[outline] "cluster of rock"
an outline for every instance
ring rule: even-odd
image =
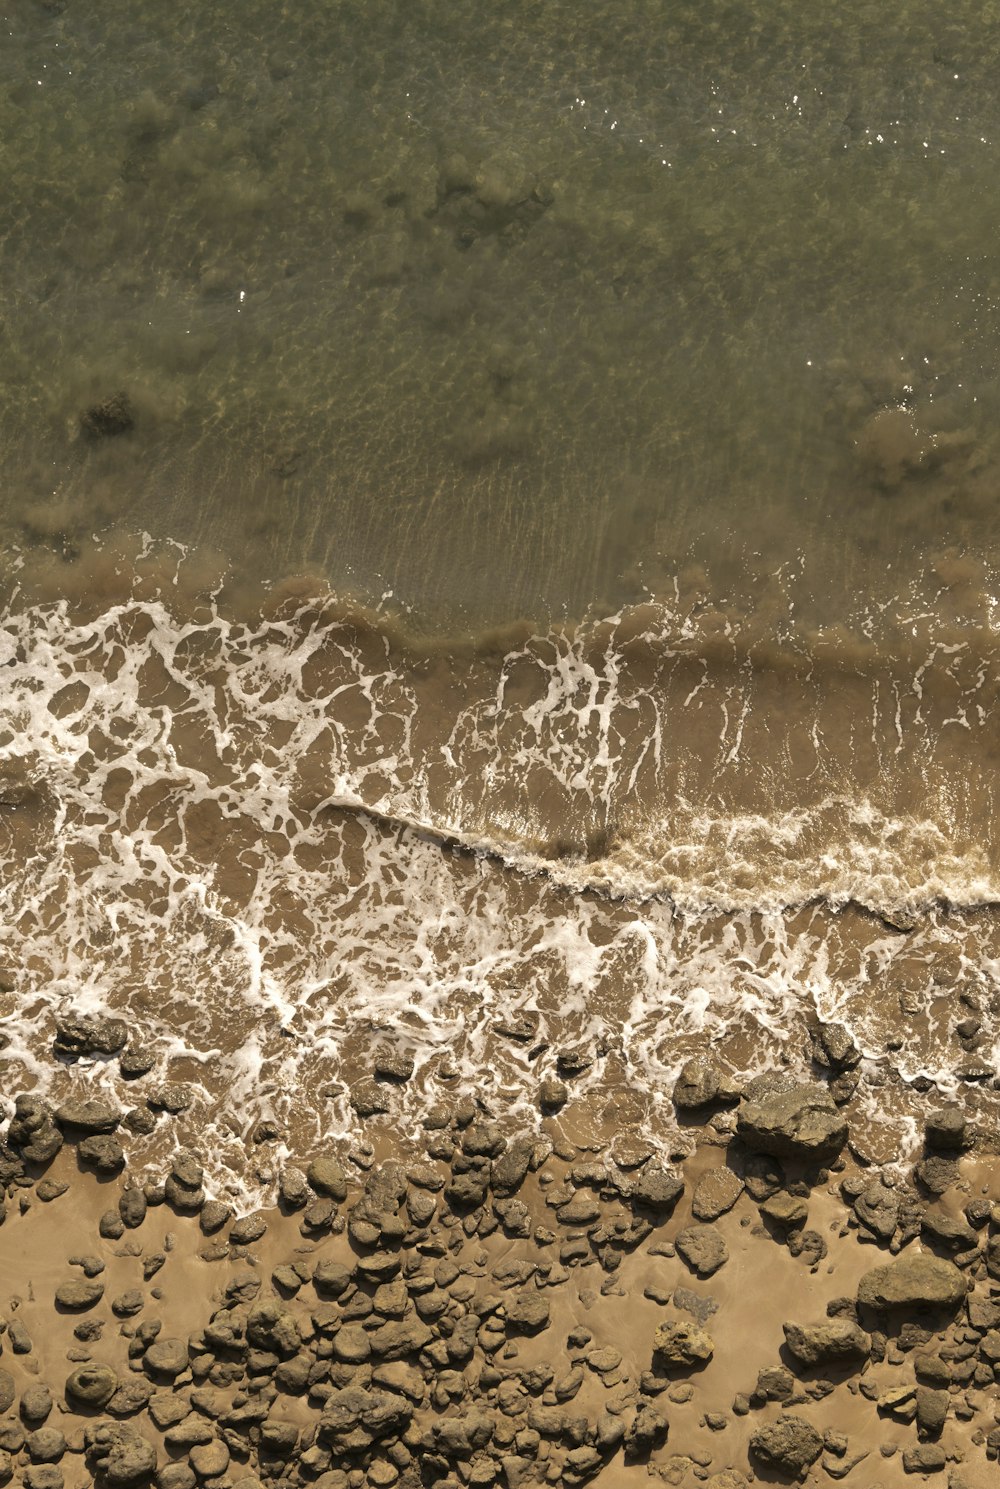
[[[872,1403],[880,1417],[913,1424],[914,1441],[901,1455],[906,1471],[932,1472],[949,1462],[939,1440],[947,1419],[971,1421],[1000,1367],[1000,1214],[974,1201],[954,1235],[928,1213],[968,1141],[961,1113],[932,1115],[912,1187],[846,1170],[844,1109],[853,1054],[828,1026],[822,1048],[832,1080],[822,1085],[775,1074],[738,1087],[708,1061],[689,1062],[673,1095],[687,1119],[711,1124],[711,1142],[722,1159],[689,1185],[642,1140],[621,1134],[606,1151],[577,1149],[536,1131],[510,1136],[468,1099],[426,1114],[422,1154],[411,1162],[375,1161],[374,1150],[357,1144],[346,1163],[331,1151],[281,1173],[277,1209],[242,1215],[209,1194],[199,1157],[179,1148],[162,1179],[117,1185],[88,1251],[70,1256],[52,1301],[77,1322],[64,1376],[48,1385],[0,1368],[0,1484],[17,1477],[29,1489],[62,1489],[67,1454],[100,1484],[175,1489],[255,1489],[267,1482],[339,1489],[585,1484],[614,1463],[641,1464],[669,1450],[671,1404],[687,1402],[718,1351],[709,1323],[718,1304],[676,1280],[705,1283],[731,1259],[720,1221],[739,1205],[753,1235],[779,1242],[816,1272],[828,1242],[807,1224],[813,1191],[836,1172],[852,1217],[841,1233],[886,1247],[890,1259],[866,1272],[852,1297],[832,1299],[825,1318],[786,1321],[783,1355],[705,1426],[718,1434],[747,1417],[742,1460],[712,1472],[712,1456],[684,1457],[678,1478],[737,1489],[747,1468],[793,1480],[817,1465],[832,1479],[845,1478],[872,1450],[800,1414],[842,1388]],[[43,1175],[68,1141],[83,1168],[113,1175],[122,1164],[94,1139],[120,1141],[122,1114],[104,1099],[49,1104],[22,1094],[0,1153],[0,1175],[16,1213],[61,1198],[68,1184]],[[641,1247],[670,1264],[671,1286],[648,1285],[644,1297],[667,1311],[631,1362],[576,1317],[556,1329],[557,1289],[571,1280],[597,1327],[602,1299],[621,1309],[623,1263]],[[170,1246],[141,1244],[151,1213],[164,1211],[197,1230],[197,1260],[215,1297],[196,1331],[176,1337],[160,1304]],[[126,1033],[113,1020],[60,1026],[60,1054],[121,1053]],[[134,1258],[136,1285],[106,1298],[103,1276],[109,1258]],[[4,1338],[15,1357],[31,1359],[33,1346],[18,1317],[9,1318]],[[120,1339],[120,1359],[94,1357],[108,1322]],[[281,1260],[263,1266],[265,1236],[272,1252],[279,1236]],[[983,1432],[981,1446],[995,1458],[1000,1438]]]

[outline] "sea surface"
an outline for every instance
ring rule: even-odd
[[[17,1090],[104,1090],[129,1103],[166,1079],[191,1086],[169,1139],[210,1145],[219,1184],[250,1195],[318,1136],[357,1134],[357,1105],[383,1104],[369,1131],[410,1134],[429,1105],[472,1090],[486,1108],[527,1122],[561,1053],[576,1067],[562,1128],[579,1143],[629,1128],[683,1153],[668,1092],[684,1059],[709,1053],[736,1072],[809,1068],[809,1024],[842,1020],[860,1045],[869,1155],[904,1154],[926,1091],[962,1096],[996,1127],[1000,997],[1000,832],[997,827],[1000,549],[999,5],[748,0],[298,0],[6,1],[0,21],[0,1015],[7,1110]],[[146,1083],[123,1083],[113,1060],[53,1062],[54,1021],[67,1010],[121,1013],[158,1060]],[[384,1051],[413,1059],[409,1081],[370,1083]],[[280,1135],[262,1146],[251,1140],[265,1118]]]

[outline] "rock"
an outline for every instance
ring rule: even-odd
[[[675,1244],[678,1252],[686,1264],[700,1277],[710,1277],[728,1260],[728,1249],[722,1236],[714,1226],[700,1224],[688,1227],[680,1231],[675,1238]]]
[[[189,1362],[188,1344],[179,1338],[157,1338],[146,1350],[143,1361],[146,1368],[155,1375],[161,1375],[172,1379],[187,1369]]]
[[[284,1205],[291,1210],[297,1210],[303,1208],[309,1201],[309,1188],[306,1176],[301,1170],[291,1166],[283,1170],[279,1182],[279,1196]]]
[[[128,1037],[128,1029],[125,1021],[117,1018],[83,1015],[71,1015],[57,1020],[54,1050],[57,1055],[73,1061],[84,1055],[104,1054],[112,1055],[124,1048]]]
[[[895,1190],[886,1185],[880,1176],[865,1184],[864,1188],[854,1201],[854,1210],[858,1220],[880,1240],[887,1241],[891,1239],[899,1220],[900,1202]]]
[[[950,1399],[948,1391],[935,1389],[921,1385],[917,1387],[915,1399],[918,1432],[921,1437],[937,1438],[941,1434],[948,1414]]]
[[[932,1195],[939,1196],[959,1180],[959,1166],[953,1158],[932,1154],[917,1164],[914,1169],[915,1176],[922,1188]]]
[[[640,1170],[631,1193],[634,1203],[664,1215],[671,1214],[684,1188],[683,1181],[657,1164],[649,1162]]]
[[[269,1299],[254,1305],[246,1320],[246,1337],[251,1345],[266,1351],[272,1351],[283,1358],[288,1358],[297,1352],[301,1344],[301,1334],[295,1315],[277,1299]]]
[[[61,1127],[68,1127],[92,1134],[109,1134],[116,1130],[120,1123],[122,1114],[120,1109],[114,1104],[108,1101],[95,1098],[81,1101],[72,1101],[64,1103],[56,1110],[55,1116]]]
[[[314,1269],[312,1280],[317,1293],[322,1297],[337,1298],[347,1289],[354,1275],[354,1268],[334,1259],[318,1262]]]
[[[85,1279],[74,1279],[62,1284],[56,1289],[55,1300],[60,1307],[76,1311],[83,1310],[92,1307],[104,1296],[104,1284],[92,1278]]]
[[[824,1087],[810,1084],[800,1084],[784,1090],[777,1090],[743,1102],[737,1116],[737,1132],[749,1148],[778,1157],[821,1160],[835,1157],[847,1141],[848,1130],[846,1121]]]
[[[855,1323],[845,1318],[832,1318],[818,1325],[804,1326],[786,1322],[783,1326],[786,1344],[789,1350],[802,1364],[812,1367],[821,1364],[838,1364],[863,1361],[869,1357],[872,1338]]]
[[[667,1439],[669,1427],[667,1419],[651,1405],[643,1404],[626,1429],[624,1436],[624,1447],[626,1455],[631,1458],[644,1457],[663,1445]]]
[[[189,1453],[189,1461],[199,1479],[213,1479],[224,1473],[229,1466],[230,1458],[229,1449],[223,1441],[216,1439],[209,1443],[192,1447]]]
[[[139,1078],[147,1074],[155,1066],[156,1060],[155,1053],[149,1048],[137,1046],[123,1052],[119,1058],[119,1071],[123,1079],[130,1080]]]
[[[130,1229],[138,1228],[144,1221],[147,1211],[147,1203],[144,1192],[136,1186],[128,1186],[123,1191],[119,1199],[118,1210],[124,1225]]]
[[[347,1197],[347,1185],[345,1171],[337,1158],[327,1156],[314,1159],[308,1166],[306,1177],[311,1188],[318,1194],[330,1197],[338,1203],[342,1203]]]
[[[507,1307],[506,1323],[509,1330],[521,1333],[536,1333],[548,1326],[550,1315],[550,1306],[548,1300],[538,1291],[525,1290],[518,1293]]]
[[[8,1141],[11,1146],[20,1150],[24,1159],[29,1162],[39,1164],[49,1163],[62,1146],[63,1140],[62,1135],[54,1120],[52,1109],[49,1104],[31,1095],[21,1094],[15,1099],[15,1113],[9,1125]]]
[[[552,1112],[560,1110],[565,1105],[569,1098],[569,1091],[567,1086],[563,1081],[553,1077],[546,1077],[539,1083],[538,1094],[539,1106],[543,1112]]]
[[[267,1230],[267,1225],[263,1216],[258,1211],[237,1220],[232,1226],[229,1235],[229,1242],[234,1245],[245,1245],[252,1244],[262,1238]]]
[[[760,1203],[760,1214],[781,1231],[799,1230],[806,1224],[808,1217],[808,1203],[803,1198],[779,1191]]]
[[[689,1367],[705,1363],[712,1358],[714,1347],[711,1337],[697,1324],[683,1320],[675,1320],[660,1324],[655,1331],[653,1345],[654,1356],[664,1365],[671,1368]]]
[[[930,1255],[906,1254],[883,1266],[875,1268],[864,1274],[858,1284],[857,1299],[859,1304],[875,1309],[937,1308],[955,1310],[964,1299],[967,1291],[966,1277],[953,1263]]]
[[[790,1477],[800,1477],[819,1457],[823,1449],[823,1437],[806,1419],[790,1414],[762,1426],[753,1433],[750,1442],[751,1455],[764,1467]]]
[[[932,1113],[925,1122],[925,1142],[929,1150],[940,1152],[961,1152],[966,1145],[966,1118],[962,1107],[953,1104]]]
[[[29,1424],[40,1424],[45,1421],[52,1409],[52,1398],[49,1389],[44,1383],[30,1385],[24,1388],[21,1395],[20,1412],[24,1421]]]
[[[728,1167],[720,1166],[708,1170],[698,1181],[692,1197],[692,1214],[698,1219],[705,1221],[715,1220],[734,1206],[744,1188],[743,1181]]]
[[[195,1088],[186,1083],[166,1082],[150,1090],[147,1096],[147,1104],[152,1111],[162,1110],[174,1115],[184,1112],[192,1106],[196,1098]]]
[[[414,1407],[405,1397],[389,1392],[364,1390],[358,1386],[332,1390],[326,1398],[318,1429],[318,1440],[335,1452],[349,1454],[363,1452],[382,1440],[394,1438],[405,1432],[412,1419]]]
[[[904,1450],[902,1457],[904,1471],[908,1473],[922,1473],[937,1472],[945,1469],[947,1458],[944,1449],[938,1444],[925,1443]]]
[[[66,1450],[66,1441],[62,1433],[55,1428],[43,1427],[29,1434],[26,1439],[25,1446],[32,1463],[48,1463],[57,1462],[63,1455]]]
[[[16,1394],[14,1378],[7,1369],[0,1367],[0,1415],[6,1413],[12,1405]]]
[[[411,1079],[415,1068],[415,1061],[411,1054],[387,1047],[381,1047],[374,1052],[373,1071],[376,1078],[402,1084]]]
[[[126,391],[118,391],[102,401],[87,408],[80,416],[80,431],[83,438],[92,443],[120,436],[134,429],[135,417],[131,401]]]
[[[681,1109],[697,1109],[720,1100],[733,1100],[734,1096],[721,1067],[712,1061],[700,1058],[694,1058],[687,1061],[682,1068],[673,1091],[674,1105]]]
[[[369,1336],[361,1326],[346,1324],[339,1329],[333,1340],[333,1352],[336,1359],[352,1364],[366,1362],[371,1356],[372,1350]]]
[[[511,1195],[519,1189],[530,1167],[535,1147],[536,1140],[533,1136],[523,1135],[513,1140],[503,1154],[492,1161],[491,1168],[491,1186],[497,1195]]]
[[[119,1171],[125,1165],[125,1154],[121,1143],[115,1136],[108,1134],[92,1134],[80,1140],[77,1146],[77,1157],[80,1165],[94,1168],[97,1172],[111,1174]]]
[[[762,1154],[750,1153],[746,1157],[742,1166],[744,1183],[747,1191],[756,1202],[761,1203],[771,1197],[785,1185],[786,1175],[781,1165],[775,1158]]]
[[[197,1482],[195,1474],[189,1465],[183,1462],[176,1462],[167,1464],[159,1470],[156,1476],[156,1483],[157,1489],[193,1489]]]
[[[826,1023],[820,1022],[810,1032],[814,1058],[818,1064],[836,1072],[852,1069],[860,1063],[861,1053],[851,1035],[844,1025],[836,1022]]]
[[[217,1200],[206,1200],[199,1213],[199,1227],[202,1233],[207,1236],[215,1234],[231,1220],[233,1212],[232,1206],[225,1202]]]
[[[125,1489],[148,1482],[156,1467],[156,1450],[128,1424],[115,1422],[99,1421],[84,1427],[85,1456],[89,1467],[101,1474],[109,1489]]]

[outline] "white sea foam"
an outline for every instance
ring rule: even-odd
[[[963,989],[987,1005],[1000,975],[1000,943],[991,918],[962,911],[998,898],[989,840],[975,841],[951,813],[958,760],[927,739],[936,717],[926,670],[906,722],[914,769],[888,776],[882,747],[898,730],[897,701],[880,713],[881,678],[870,687],[880,771],[849,725],[836,740],[824,734],[844,700],[783,721],[769,683],[683,656],[677,615],[615,616],[589,632],[557,631],[492,655],[415,652],[376,627],[335,612],[237,625],[217,615],[182,621],[150,602],[120,606],[84,623],[59,606],[10,613],[0,629],[4,966],[12,991],[1,996],[11,1091],[96,1088],[129,1098],[112,1062],[97,1059],[68,1070],[47,1053],[61,1011],[121,1012],[159,1062],[136,1096],[166,1076],[193,1084],[197,1105],[173,1130],[208,1133],[215,1162],[241,1176],[257,1120],[277,1116],[290,1151],[352,1128],[349,1097],[371,1073],[375,1049],[386,1043],[414,1058],[414,1078],[390,1095],[394,1121],[412,1125],[427,1102],[460,1088],[513,1119],[527,1114],[560,1049],[577,1048],[592,1062],[572,1083],[599,1102],[626,1099],[624,1120],[664,1135],[674,1124],[668,1093],[684,1059],[707,1050],[749,1075],[787,1062],[806,1068],[808,1019],[843,1020],[872,1069],[954,1088],[962,1055],[950,1027]],[[873,1096],[872,1113],[904,1136],[911,1117],[896,1085],[890,1103]],[[497,1030],[516,1013],[531,1015],[536,1033],[522,1044]],[[813,740],[811,759],[793,764],[802,738]],[[850,794],[853,767],[874,789]]]

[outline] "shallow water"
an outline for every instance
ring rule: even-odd
[[[767,5],[375,4],[103,5],[97,18],[70,4],[21,2],[7,7],[0,71],[2,325],[0,527],[3,538],[3,1026],[27,1084],[118,1080],[102,1063],[71,1076],[45,1054],[60,1008],[126,1009],[170,1076],[196,1082],[195,1127],[211,1119],[234,1172],[258,1116],[277,1114],[293,1148],[323,1123],[349,1123],[348,1096],[385,1040],[411,1049],[418,1072],[390,1103],[405,1113],[471,1079],[498,1108],[523,1111],[563,1045],[585,1044],[595,1060],[577,1084],[607,1121],[667,1131],[669,1082],[685,1055],[713,1046],[736,1070],[805,1061],[809,1018],[844,1018],[864,1051],[869,1105],[898,1152],[916,1077],[973,1089],[990,1114],[996,972],[997,434],[993,7]],[[523,1045],[497,1029],[521,1014],[536,1033]],[[952,1026],[972,1009],[983,1028],[963,1045]]]

